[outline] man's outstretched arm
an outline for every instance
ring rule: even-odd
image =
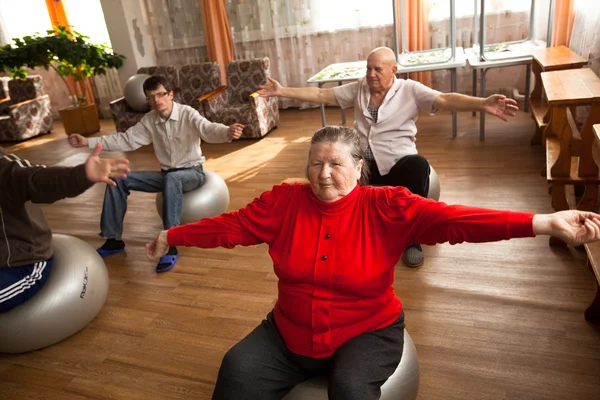
[[[323,88],[308,87],[298,88],[284,87],[277,81],[269,77],[269,84],[260,86],[258,92],[261,97],[270,97],[274,96],[294,99],[295,100],[312,102],[317,103],[323,103],[329,105],[339,105],[332,88],[322,89]]]

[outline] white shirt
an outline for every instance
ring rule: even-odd
[[[179,168],[185,168],[203,164],[205,160],[200,147],[201,139],[209,143],[224,143],[230,141],[227,135],[228,127],[222,124],[210,122],[199,114],[194,108],[174,102],[172,113],[166,121],[154,109],[146,114],[141,121],[124,132],[88,139],[88,146],[93,149],[99,141],[105,151],[132,151],[149,144],[154,143],[154,151],[162,169]]]
[[[355,128],[361,136],[361,143],[364,149],[370,147],[381,175],[386,175],[397,162],[405,156],[418,153],[415,145],[417,129],[415,124],[420,110],[432,114],[436,112],[433,106],[433,102],[441,92],[432,89],[416,81],[395,78],[394,83],[387,93],[378,110],[377,122],[375,122],[367,109],[371,97],[370,90],[365,78],[361,78],[358,82],[344,85],[333,88],[334,95],[342,108],[348,108],[354,106]]]

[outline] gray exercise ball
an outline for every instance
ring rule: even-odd
[[[109,285],[109,279],[105,263],[93,247],[78,238],[55,233],[52,237],[53,265],[46,283],[31,299],[7,312],[0,314],[0,353],[21,353],[40,349],[52,345],[73,335],[88,325],[102,309],[107,297]]]
[[[439,201],[441,189],[437,173],[436,172],[432,166],[430,166],[429,185],[428,198],[433,199],[437,201]]]
[[[397,369],[381,387],[381,395],[380,400],[413,400],[417,398],[420,376],[420,372],[417,353],[413,342],[406,329],[404,332],[404,342],[402,359]],[[328,400],[328,384],[327,379],[323,377],[319,377],[305,381],[295,386],[282,400]]]
[[[183,204],[182,213],[180,221],[181,225],[199,221],[202,219],[216,216],[226,212],[229,205],[230,197],[228,188],[225,182],[219,175],[212,171],[204,170],[206,181],[200,188],[183,193]],[[159,214],[162,218],[163,197],[161,192],[156,196],[156,207]]]
[[[139,112],[150,112],[150,107],[146,99],[146,94],[144,93],[143,86],[144,82],[150,77],[150,75],[144,74],[138,74],[129,78],[125,84],[124,91],[124,95],[126,104],[133,110]]]

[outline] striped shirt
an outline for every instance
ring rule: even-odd
[[[202,116],[192,107],[174,102],[172,112],[169,118],[165,120],[156,111],[152,110],[143,117],[141,121],[126,131],[111,135],[88,139],[89,148],[94,148],[97,143],[101,142],[103,150],[110,151],[133,151],[145,145],[154,144],[154,152],[163,170],[175,168],[187,168],[203,164],[205,160],[200,147],[201,140],[210,143],[224,143],[230,141],[227,136],[228,127],[222,124],[210,122]]]
[[[372,151],[370,145],[368,145],[365,151],[365,159],[368,161],[375,161],[375,159]],[[367,110],[370,114],[375,122],[376,124],[378,117],[378,113],[379,107],[374,108],[368,107],[367,106]]]

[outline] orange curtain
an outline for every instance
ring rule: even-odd
[[[552,46],[561,46],[559,45],[569,46],[570,37],[572,32],[575,14],[574,5],[574,0],[555,0],[555,7],[553,23],[552,40]]]
[[[202,11],[204,26],[205,38],[209,60],[219,62],[221,70],[221,80],[222,84],[226,84],[226,67],[228,62],[234,59],[233,44],[230,27],[226,11],[224,0],[202,0]]]
[[[71,31],[62,0],[46,0],[48,12],[53,27],[55,30],[58,26],[62,26]],[[76,84],[79,93],[83,93],[86,99],[85,104],[94,104],[94,94],[92,86],[88,78],[81,82],[76,82],[71,78],[65,79],[71,90],[74,90]]]
[[[407,50],[412,52],[420,50],[430,49],[429,24],[428,17],[429,13],[428,0],[404,0],[404,23],[405,31],[407,36],[405,41],[407,46]],[[432,83],[431,72],[409,73],[409,77],[431,87]],[[395,0],[397,13],[396,19],[400,22],[400,0]],[[402,33],[400,28],[400,23],[398,23],[398,35],[399,47],[398,51],[401,51],[401,37]]]

